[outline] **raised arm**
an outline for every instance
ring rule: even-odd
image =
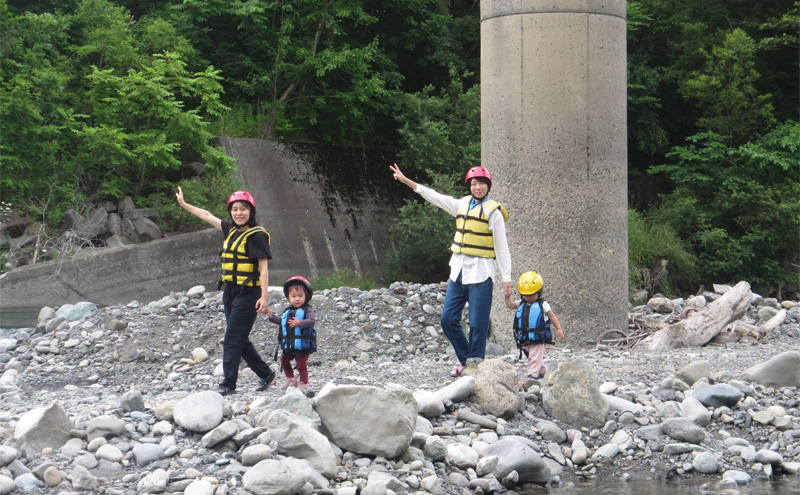
[[[202,220],[208,223],[218,230],[222,231],[221,220],[210,212],[204,209],[191,205],[185,201],[181,187],[179,185],[176,195],[177,200],[180,206]]]
[[[417,188],[417,183],[406,177],[400,170],[396,163],[390,166],[391,171],[392,169],[394,179],[399,181],[406,185],[416,192]]]

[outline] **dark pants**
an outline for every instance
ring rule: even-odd
[[[303,383],[308,384],[308,372],[307,363],[309,358],[309,354],[296,354],[283,350],[281,357],[281,363],[284,373],[287,378],[293,378],[294,376],[291,360],[295,360],[300,382]]]
[[[270,368],[260,356],[249,338],[254,323],[257,316],[255,305],[261,294],[261,287],[239,286],[229,283],[225,285],[222,298],[227,325],[223,345],[223,365],[224,379],[220,386],[233,390],[236,388],[240,361],[244,359],[245,363],[252,369],[259,378],[266,379],[272,374]]]
[[[490,277],[478,284],[463,284],[461,272],[455,281],[449,280],[441,318],[441,324],[443,332],[450,342],[460,363],[465,365],[467,358],[484,358],[489,326],[493,286],[493,281]],[[469,303],[468,311],[470,328],[469,339],[465,336],[461,322],[462,310]]]

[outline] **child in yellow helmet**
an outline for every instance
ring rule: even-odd
[[[541,379],[546,372],[546,367],[543,362],[546,344],[552,343],[551,325],[555,325],[559,339],[563,340],[564,336],[560,322],[552,310],[548,301],[544,300],[542,295],[543,279],[539,274],[533,271],[529,271],[520,276],[517,283],[517,287],[522,299],[518,301],[512,301],[509,295],[505,297],[506,306],[516,310],[514,322],[514,334],[515,340],[522,353],[526,355],[528,360],[527,377],[533,379]]]

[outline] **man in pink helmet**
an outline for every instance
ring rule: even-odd
[[[244,360],[260,379],[255,391],[265,391],[274,379],[275,374],[259,355],[249,337],[258,312],[266,314],[268,307],[267,297],[269,281],[268,272],[268,261],[271,257],[269,232],[258,226],[255,218],[256,206],[254,198],[247,191],[235,191],[229,198],[227,204],[230,220],[222,220],[206,210],[187,203],[184,199],[182,190],[178,186],[177,199],[180,206],[223,233],[224,239],[221,255],[222,281],[225,285],[222,297],[226,324],[226,329],[223,345],[223,368],[224,378],[216,391],[224,396],[235,392],[240,361]]]
[[[456,217],[456,229],[451,247],[450,272],[448,287],[441,318],[442,329],[452,345],[459,363],[449,374],[454,377],[459,377],[464,370],[468,358],[484,358],[490,316],[494,279],[496,275],[494,260],[498,263],[506,297],[511,296],[511,260],[505,229],[508,213],[502,205],[489,198],[492,181],[488,170],[480,166],[471,168],[466,175],[465,182],[471,194],[459,199],[442,194],[408,179],[395,163],[391,168],[395,179],[408,186],[429,202]],[[469,339],[465,336],[461,323],[461,312],[469,302]]]

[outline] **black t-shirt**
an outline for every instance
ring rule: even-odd
[[[271,259],[271,254],[268,236],[262,232],[255,232],[249,236],[245,244],[245,250],[247,258],[256,259],[263,259],[261,258]],[[221,225],[223,236],[223,240],[227,238],[231,229],[236,226],[231,220],[222,220]],[[234,234],[233,243],[245,232],[243,232]]]

